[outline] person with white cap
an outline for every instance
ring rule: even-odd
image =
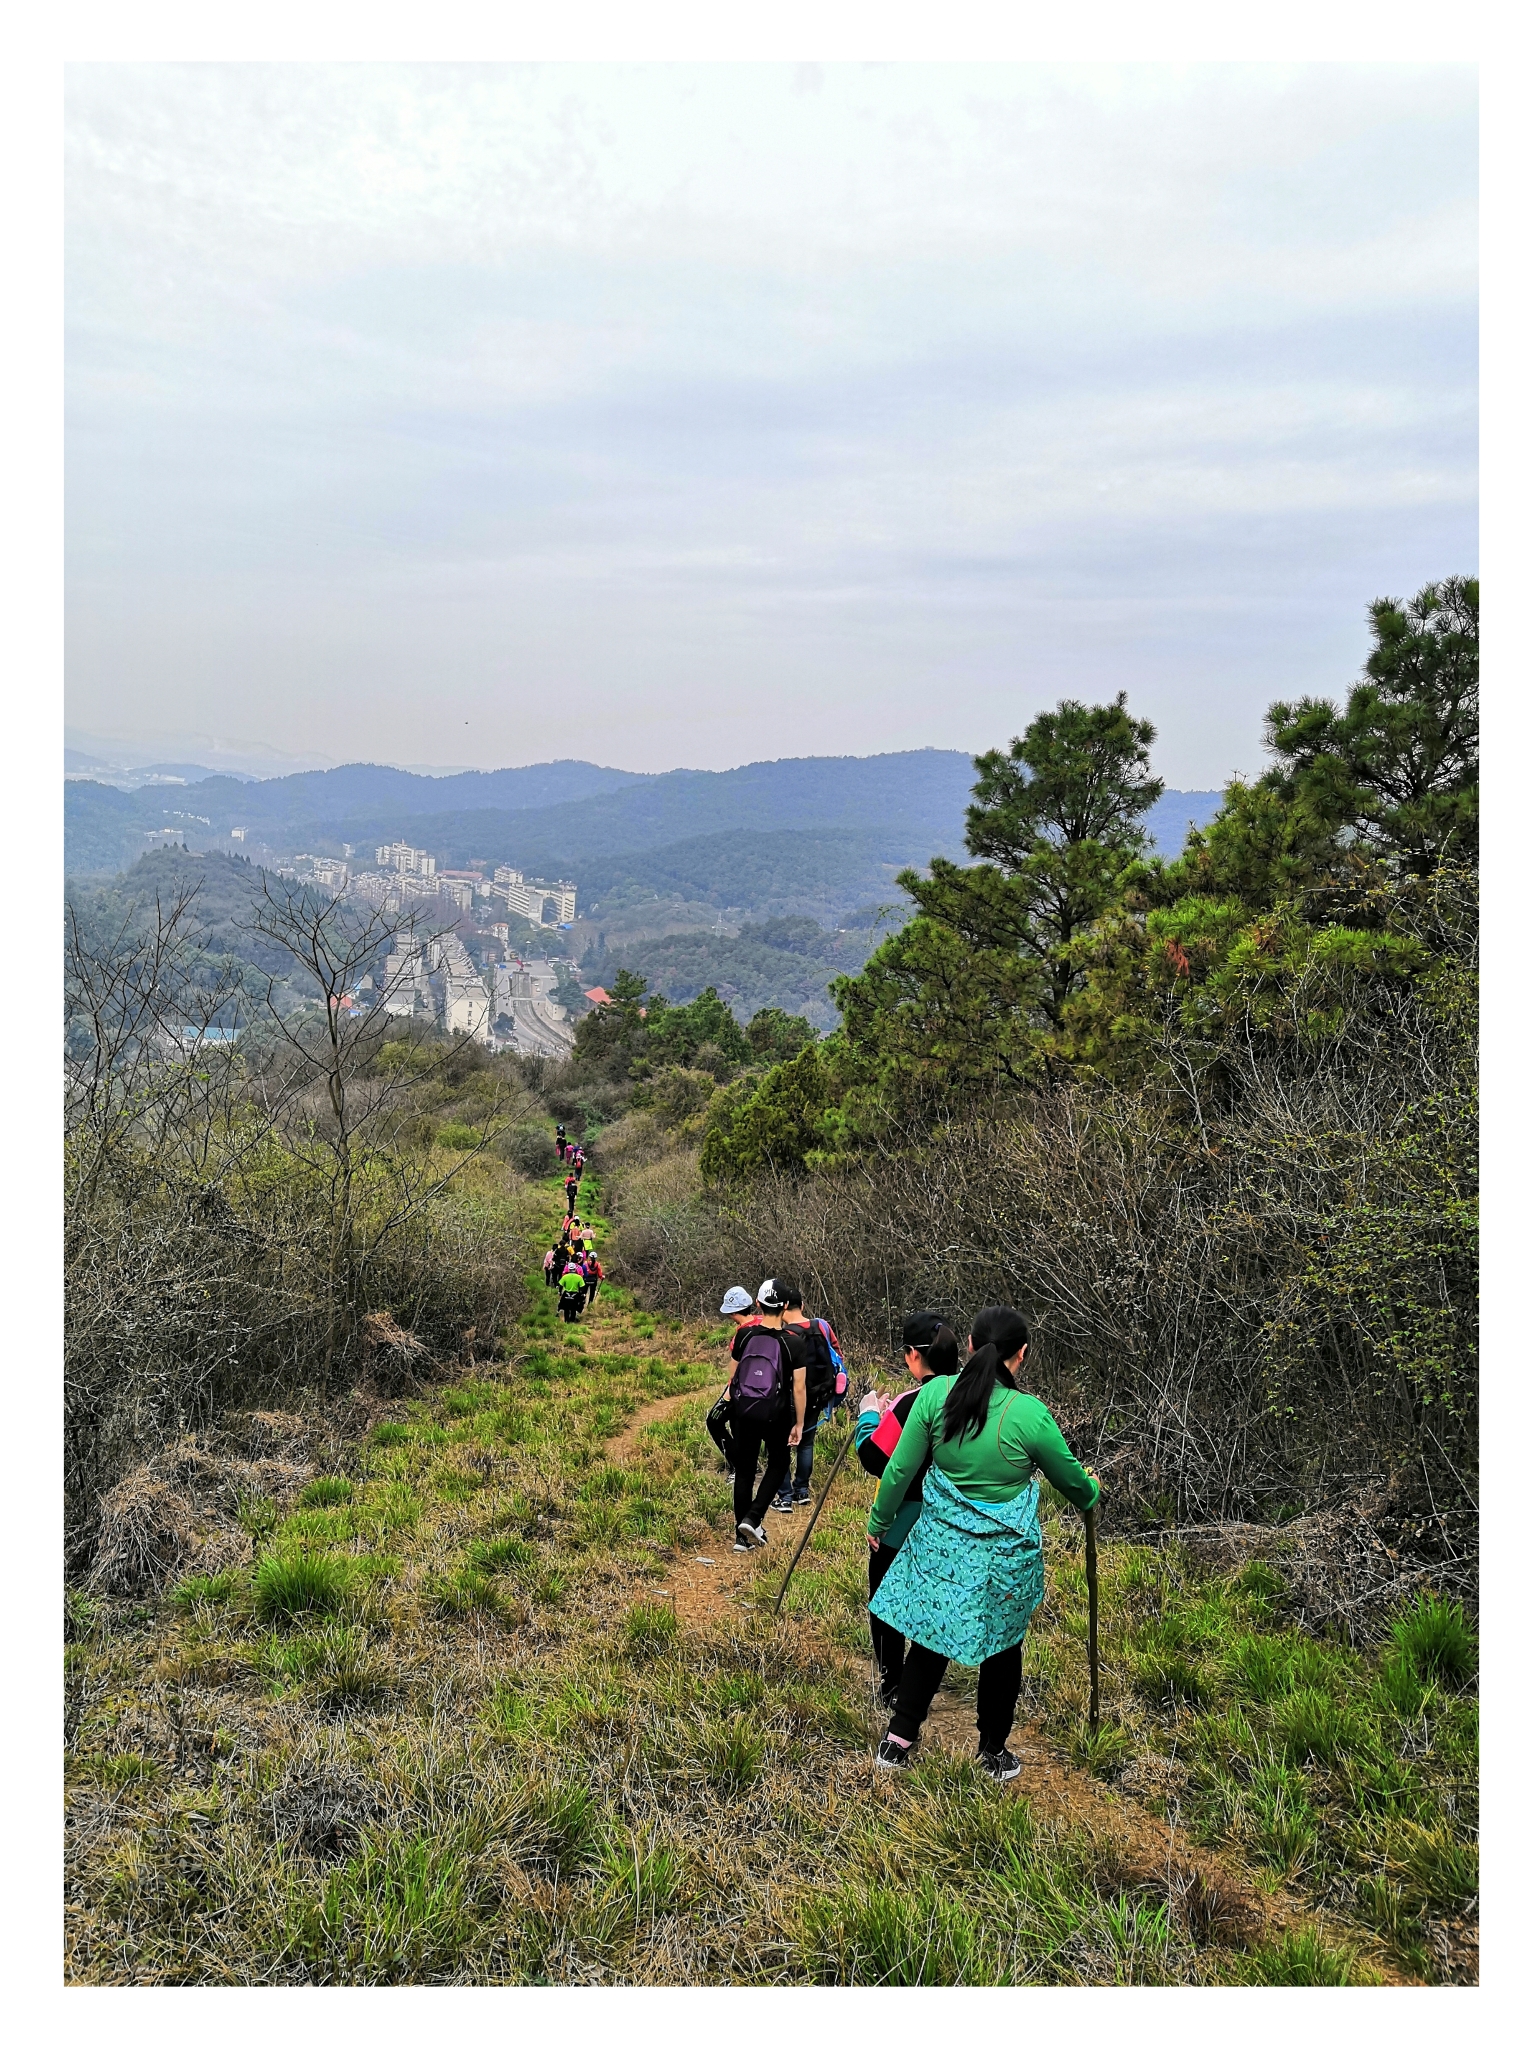
[[[727,1471],[734,1473],[736,1462],[736,1450],[730,1428],[730,1387],[728,1383],[705,1418],[706,1427],[719,1450]],[[757,1318],[751,1294],[738,1284],[728,1289],[720,1305],[719,1314],[734,1322],[738,1329]]]
[[[767,1546],[763,1524],[767,1507],[787,1477],[791,1452],[801,1440],[806,1412],[806,1354],[800,1332],[785,1327],[786,1291],[771,1278],[758,1289],[756,1320],[742,1316],[730,1349],[736,1365],[729,1388],[730,1424],[736,1451],[734,1462],[734,1508],[737,1526],[735,1550]],[[765,1452],[765,1475],[754,1494],[758,1457]]]

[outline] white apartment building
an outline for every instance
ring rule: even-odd
[[[376,849],[376,861],[379,869],[391,869],[402,875],[430,878],[436,876],[436,859],[421,849],[413,848],[402,841]]]
[[[508,909],[536,923],[544,922],[546,904],[554,905],[554,922],[573,923],[576,913],[576,889],[573,883],[559,882],[551,886],[541,882],[528,882],[520,871],[506,866],[495,869],[491,893],[506,903]]]
[[[474,968],[466,949],[456,933],[447,933],[437,942],[443,986],[443,1027],[448,1033],[462,1032],[487,1044],[494,1042],[491,1027],[491,999],[484,983]]]
[[[438,896],[452,902],[462,913],[472,910],[474,895],[474,885],[468,881],[438,877],[436,887]]]
[[[349,878],[349,871],[347,862],[326,857],[315,857],[312,863],[312,879],[316,886],[334,891],[339,894],[346,890]]]

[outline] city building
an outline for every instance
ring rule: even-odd
[[[311,878],[318,887],[328,889],[338,894],[346,891],[349,875],[347,862],[317,855],[312,861]]]
[[[376,861],[379,869],[391,869],[402,875],[432,878],[436,873],[436,859],[421,849],[413,848],[402,841],[388,846],[379,847],[376,851]]]
[[[437,878],[437,896],[452,902],[460,912],[468,912],[472,909],[474,896],[473,882],[440,874]]]
[[[241,827],[235,827],[230,830],[230,835],[231,840],[242,842],[246,839],[247,828]]]
[[[541,881],[527,881],[520,870],[508,867],[497,867],[489,893],[506,903],[509,910],[534,922],[572,923],[576,913],[576,889],[574,884],[563,881],[550,885]],[[545,915],[552,908],[552,918]]]

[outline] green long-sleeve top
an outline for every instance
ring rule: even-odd
[[[882,1539],[895,1520],[911,1480],[929,1455],[958,1491],[975,1501],[995,1503],[1011,1500],[1024,1490],[1035,1467],[1071,1502],[1084,1511],[1097,1503],[1100,1488],[1072,1454],[1049,1410],[1037,1397],[994,1386],[981,1432],[943,1440],[941,1411],[957,1380],[946,1376],[929,1380],[918,1394],[887,1466],[868,1520],[868,1534]]]

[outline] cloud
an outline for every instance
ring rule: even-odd
[[[1475,100],[1469,67],[85,66],[69,81],[70,709],[82,726],[206,726],[228,700],[249,737],[336,753],[461,759],[467,726],[487,763],[577,752],[648,768],[760,757],[764,728],[798,721],[795,750],[991,743],[1064,688],[1126,688],[1163,729],[1160,766],[1185,785],[1254,765],[1262,704],[1283,689],[1344,687],[1360,659],[1367,599],[1473,565],[1475,464]]]

